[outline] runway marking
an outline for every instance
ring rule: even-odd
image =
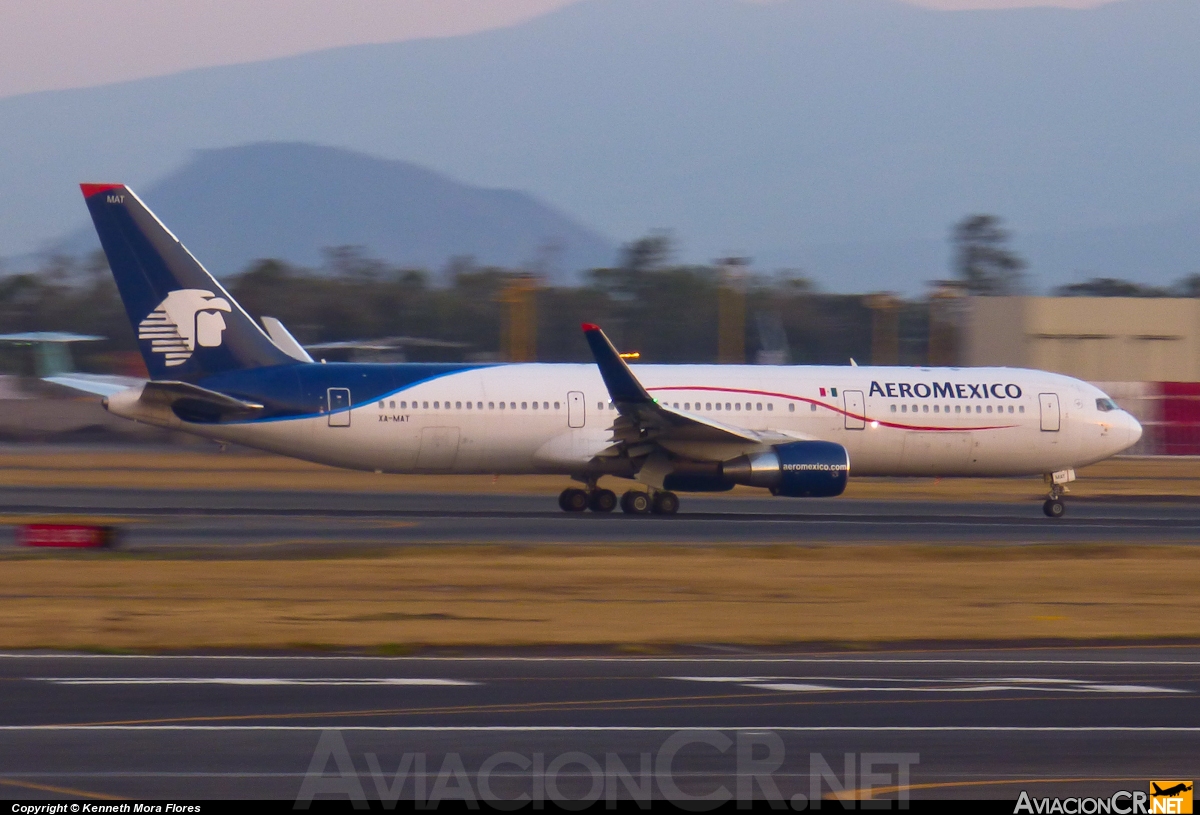
[[[662,678],[696,682],[731,683],[745,687],[790,692],[887,692],[920,693],[986,693],[1016,691],[1035,691],[1065,693],[1099,693],[1162,694],[1189,693],[1185,689],[1123,684],[1107,684],[1084,680],[1053,678],[1003,678],[997,677],[930,679],[913,679],[882,677],[730,677],[674,676]],[[834,684],[839,683],[898,683],[884,685]]]
[[[438,726],[404,725],[188,725],[79,724],[51,725],[0,725],[0,732],[63,731],[245,731],[320,732],[328,730],[374,732],[640,732],[768,731],[807,733],[834,732],[902,733],[939,732],[1000,733],[1118,733],[1152,734],[1159,733],[1200,733],[1200,727],[1172,726],[1135,727],[1131,726],[926,726],[915,725],[877,726],[766,726],[760,725],[663,726],[517,725],[442,725]]]
[[[872,800],[872,795],[889,794],[904,791],[965,787],[1021,785],[1026,786],[1038,784],[1061,783],[1110,782],[1116,783],[1125,782],[1143,782],[1145,777],[1101,777],[1081,778],[1056,778],[964,781],[948,782],[932,782],[848,790],[841,793],[826,793],[824,800]]]
[[[645,711],[676,710],[683,706],[689,710],[736,707],[742,709],[761,707],[777,708],[796,707],[873,706],[935,704],[942,705],[982,701],[980,697],[949,699],[868,699],[832,701],[794,698],[782,699],[775,693],[743,693],[722,695],[594,700],[566,700],[559,702],[539,702],[328,711],[314,711],[268,714],[239,714],[100,721],[63,726],[91,727],[96,726],[159,725],[209,722],[316,719],[327,717],[363,718],[368,717],[526,713],[556,713],[600,710],[606,712],[629,710]],[[986,702],[1050,701],[1048,697],[989,697]],[[1066,697],[1054,701],[1084,701],[1083,697]]]
[[[123,800],[122,797],[65,787],[49,785],[11,779],[0,779],[0,784],[15,787],[70,796],[101,800]]]
[[[228,677],[198,678],[185,677],[181,678],[163,677],[146,678],[134,677],[84,677],[80,678],[62,677],[33,677],[28,680],[63,685],[207,685],[272,686],[282,685],[305,686],[471,686],[482,684],[474,681],[430,678],[250,678]]]

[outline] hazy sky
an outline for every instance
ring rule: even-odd
[[[260,60],[345,45],[463,34],[516,23],[577,0],[249,0],[0,0],[0,97],[42,90],[89,86],[207,66]],[[1046,5],[1082,8],[1098,5],[1107,0],[908,0],[916,4],[939,9],[993,8]]]

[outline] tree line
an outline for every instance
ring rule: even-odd
[[[653,234],[626,244],[615,266],[585,271],[574,286],[543,285],[536,292],[536,348],[539,361],[584,362],[592,359],[578,326],[583,322],[601,323],[619,349],[639,352],[645,362],[713,362],[717,357],[717,313],[721,287],[738,286],[745,305],[747,362],[762,358],[812,364],[845,364],[852,358],[865,363],[871,360],[872,314],[865,296],[822,292],[800,272],[744,273],[732,280],[720,266],[676,264],[668,234]],[[221,282],[252,315],[278,317],[304,345],[403,336],[445,341],[456,346],[409,348],[409,360],[504,359],[501,337],[506,316],[505,289],[522,270],[482,266],[461,257],[437,272],[393,266],[351,246],[328,250],[320,268],[301,268],[276,259],[261,260]],[[136,353],[136,342],[102,252],[85,258],[49,257],[37,272],[0,277],[0,333],[54,330],[100,335],[105,341],[76,346],[76,358],[83,370],[113,370]],[[965,219],[953,229],[955,278],[948,283],[969,295],[999,295],[1023,292],[1025,263],[1008,247],[1009,235],[996,217],[981,215]],[[930,303],[920,299],[899,301],[899,364],[925,364],[928,359]],[[1100,279],[1061,288],[1064,295],[1162,296],[1166,291],[1123,281]],[[1200,275],[1181,282],[1171,293],[1200,296]]]

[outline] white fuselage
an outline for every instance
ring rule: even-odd
[[[1045,474],[1097,462],[1128,448],[1140,438],[1142,428],[1127,412],[1097,406],[1106,396],[1092,385],[1064,376],[1026,369],[794,366],[645,365],[632,368],[651,395],[670,407],[736,427],[836,442],[848,450],[853,475],[940,476],[1000,476]],[[586,474],[595,456],[609,447],[615,412],[595,364],[508,364],[460,371],[408,386],[365,404],[297,418],[205,425],[149,416],[130,399],[111,398],[110,411],[222,440],[336,466],[395,473],[509,473]],[[749,442],[723,445],[677,443],[669,447],[671,454],[685,459],[726,460],[761,447]]]

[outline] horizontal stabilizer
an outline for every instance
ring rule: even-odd
[[[314,362],[312,358],[288,330],[281,321],[274,317],[262,316],[261,320],[269,337],[276,346],[294,359],[301,362]]]
[[[152,381],[145,384],[140,399],[143,403],[169,406],[180,418],[195,422],[213,422],[231,418],[241,418],[263,410],[264,406],[258,403],[240,400],[234,397],[181,381]]]

